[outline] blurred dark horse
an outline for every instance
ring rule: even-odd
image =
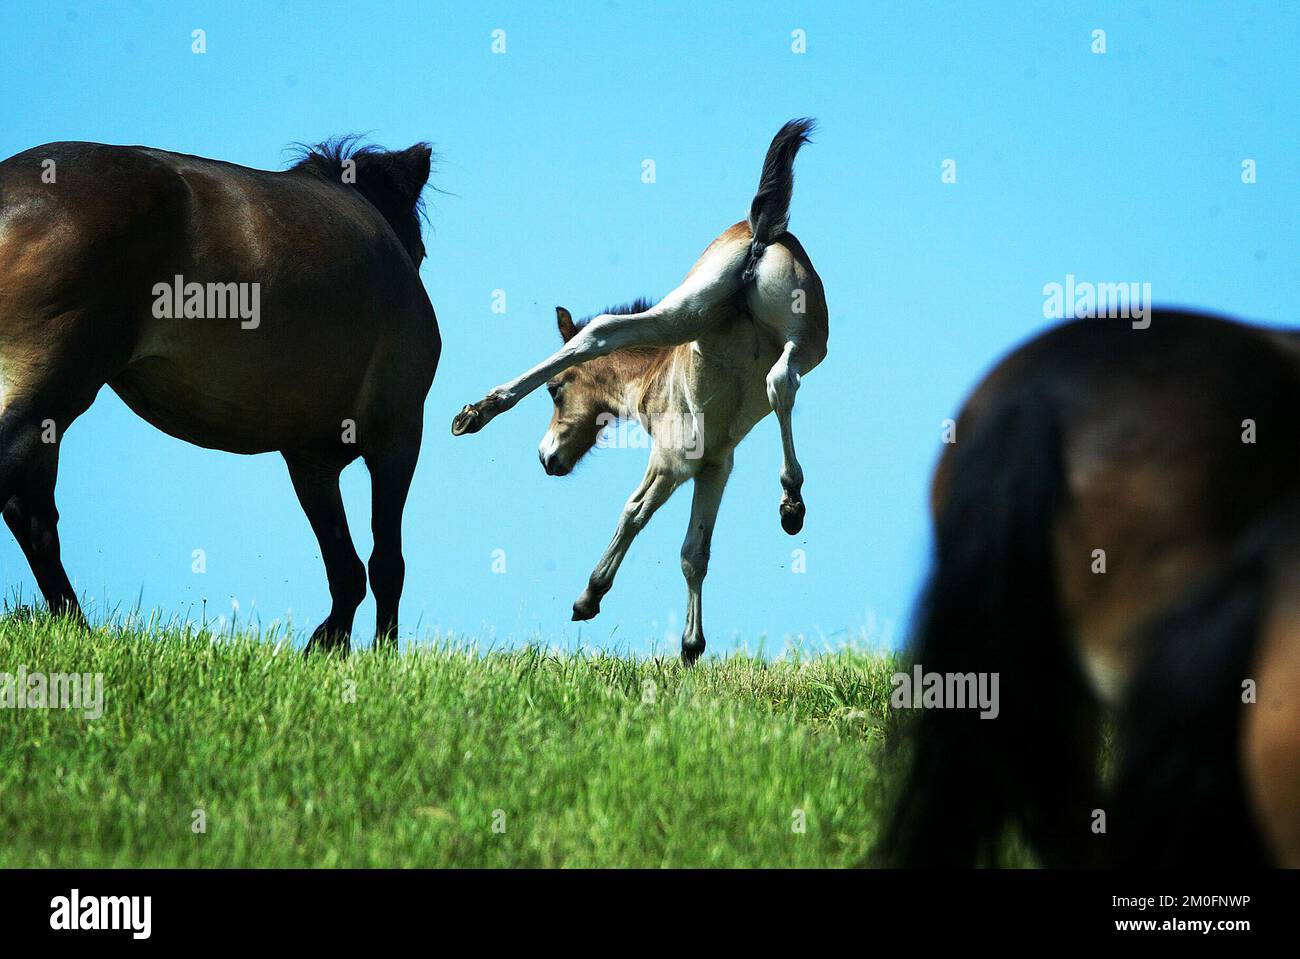
[[[1105,806],[1110,813],[1111,863],[1126,868],[1300,867],[1300,605],[1300,500],[1293,500],[1251,528],[1216,574],[1161,616],[1142,635],[1145,659],[1131,681],[1117,719],[1117,773]]]
[[[0,163],[0,503],[52,613],[83,616],[61,561],[54,494],[59,450],[65,431],[107,383],[138,415],[167,433],[200,446],[240,453],[278,451],[284,456],[296,493],[318,539],[333,603],[307,648],[347,648],[356,609],[366,594],[367,571],[353,547],[339,490],[339,472],[360,455],[372,475],[374,548],[368,570],[377,605],[377,642],[395,642],[402,580],[401,517],[421,441],[423,403],[439,361],[440,341],[435,315],[417,272],[425,253],[420,230],[421,196],[429,175],[431,150],[424,144],[391,153],[347,138],[306,150],[287,172],[269,172],[148,148],[65,142],[36,147]]]
[[[1081,319],[1061,325],[1014,351],[993,369],[967,402],[935,474],[932,498],[935,527],[934,566],[908,654],[927,673],[999,673],[1000,705],[996,720],[969,709],[920,709],[904,720],[903,772],[880,853],[887,864],[961,866],[996,862],[1013,826],[1047,865],[1102,864],[1109,854],[1094,811],[1104,809],[1099,763],[1103,708],[1119,705],[1147,651],[1144,631],[1149,621],[1222,564],[1246,529],[1300,487],[1300,336],[1204,315],[1156,309],[1146,330],[1120,319]]]

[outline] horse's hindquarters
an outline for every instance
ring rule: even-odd
[[[1277,605],[1263,628],[1251,678],[1255,679],[1257,701],[1243,707],[1243,772],[1253,808],[1278,865],[1300,869],[1300,734],[1300,608],[1294,590],[1300,583],[1296,568],[1291,568],[1283,581],[1286,588],[1275,590]]]
[[[1057,589],[1067,629],[1087,666],[1098,695],[1113,703],[1142,657],[1140,626],[1218,564],[1244,529],[1300,486],[1300,448],[1294,441],[1293,415],[1300,406],[1300,377],[1291,358],[1253,328],[1207,316],[1155,310],[1148,328],[1136,329],[1128,319],[1083,318],[1051,329],[1008,355],[984,379],[962,409],[956,428],[957,445],[970,439],[1000,404],[1019,395],[1056,410],[1069,490],[1053,519]],[[933,497],[936,507],[960,491],[962,480],[949,469],[952,456],[946,454],[936,471]],[[990,571],[991,576],[1014,575],[1016,571]]]
[[[828,337],[828,316],[825,295],[820,279],[799,241],[788,233],[767,248],[758,264],[754,282],[746,291],[746,306],[755,323],[780,344],[795,343],[800,372],[805,373],[816,367],[825,357]]]

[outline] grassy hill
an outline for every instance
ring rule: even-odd
[[[397,654],[354,653],[349,659],[305,658],[284,643],[167,629],[144,633],[111,627],[85,633],[62,622],[13,616],[0,621],[0,672],[103,674],[103,715],[95,720],[74,709],[0,709],[0,866],[839,866],[861,864],[874,838],[882,788],[876,769],[888,704],[889,658],[849,652],[770,663],[743,657],[705,660],[691,671],[672,661],[552,653],[539,649],[478,653],[464,648],[420,647]]]

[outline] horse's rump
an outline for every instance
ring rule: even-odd
[[[979,672],[1007,670],[1002,689],[1030,687],[1040,699],[1039,715],[1028,720],[1023,701],[993,724],[929,714],[917,721],[927,783],[948,785],[899,802],[931,803],[902,819],[914,843],[912,860],[970,861],[994,855],[1002,826],[1018,817],[1040,852],[1059,864],[1101,860],[1102,844],[1055,839],[1087,839],[1090,824],[1072,799],[1068,819],[1043,819],[1044,811],[1068,811],[1064,803],[1042,801],[1071,780],[1076,798],[1086,798],[1095,784],[1095,699],[1073,686],[1074,659],[1087,666],[1095,694],[1117,702],[1143,655],[1141,626],[1178,598],[1189,582],[1213,569],[1249,524],[1300,488],[1300,445],[1294,442],[1294,417],[1300,409],[1300,366],[1276,334],[1205,315],[1156,310],[1147,329],[1134,329],[1128,320],[1082,319],[1054,328],[1009,354],[979,385],[957,418],[955,444],[946,447],[935,474],[932,496],[937,528],[935,574],[919,634],[924,667]],[[1058,455],[1062,489],[1051,508],[1032,513],[1034,475],[1050,491]],[[982,772],[967,760],[977,745],[1001,758]],[[1038,746],[1014,750],[1016,722]],[[951,790],[980,789],[980,802],[954,799]],[[965,754],[941,748],[943,741],[973,743]],[[1054,424],[1050,433],[1026,427],[1040,421]],[[1010,488],[1015,475],[1030,483],[1018,492]],[[1027,610],[1039,610],[1038,625],[1027,622]],[[1034,545],[1045,539],[1049,552],[1040,554]],[[1034,820],[1058,825],[1036,831]],[[1038,811],[1025,815],[1024,803],[1035,803]]]

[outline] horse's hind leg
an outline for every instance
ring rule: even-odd
[[[9,494],[3,508],[4,519],[24,553],[51,614],[67,616],[84,624],[85,618],[61,560],[61,551],[57,527],[58,517],[54,496],[58,456],[58,438],[51,420],[44,428],[36,423],[19,423],[16,430],[3,430],[4,490]]]
[[[372,517],[373,549],[369,562],[370,583],[376,600],[376,621],[375,648],[396,648],[400,600],[404,582],[405,565],[402,549],[402,517],[419,452],[420,434],[418,425],[405,444],[399,444],[382,454],[368,454],[366,460],[372,483]]]
[[[338,482],[342,466],[305,453],[285,452],[284,456],[296,494],[317,539],[327,574],[332,604],[328,617],[315,629],[307,645],[307,652],[337,649],[347,653],[355,612],[366,595],[366,572],[352,542]]]
[[[780,505],[781,527],[790,535],[796,535],[802,528],[806,509],[802,498],[803,472],[795,453],[792,423],[792,412],[802,373],[809,367],[794,340],[786,343],[780,358],[769,371],[766,381],[766,386],[769,402],[779,421],[783,450],[783,463],[780,480],[784,493]]]
[[[746,301],[751,317],[775,339],[783,344],[781,355],[766,376],[766,390],[769,402],[779,422],[783,448],[781,483],[784,493],[780,506],[781,525],[788,534],[795,535],[802,529],[805,512],[802,496],[803,472],[795,453],[792,422],[792,412],[802,376],[816,367],[826,357],[827,315],[824,290],[804,251],[791,236],[767,248],[759,265],[757,282],[747,290]]]

